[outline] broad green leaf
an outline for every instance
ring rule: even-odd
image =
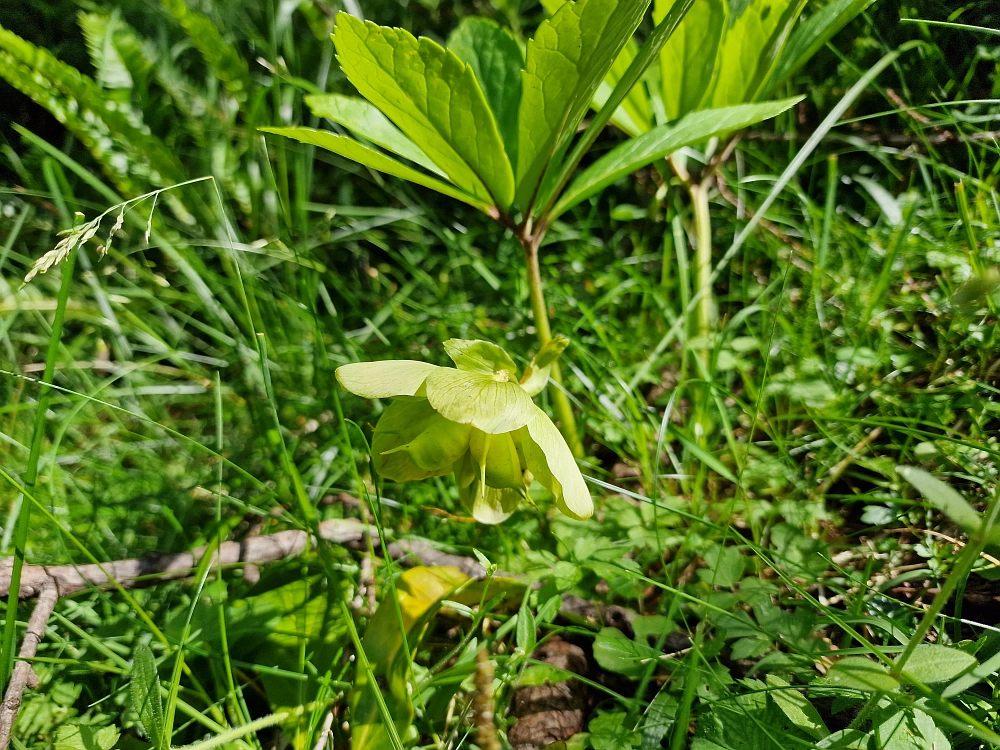
[[[549,165],[559,162],[604,77],[642,19],[650,0],[579,0],[565,3],[555,14],[540,25],[533,39],[528,42],[519,121],[517,176],[517,200],[525,209],[539,187]]]
[[[872,737],[868,734],[859,730],[847,728],[833,733],[818,742],[815,747],[824,750],[869,750]]]
[[[846,688],[868,692],[890,692],[898,688],[898,681],[889,674],[887,669],[884,665],[861,656],[844,657],[833,664],[828,673],[826,681],[830,684]]]
[[[921,644],[914,651],[905,664],[904,673],[914,680],[927,684],[932,684],[952,680],[956,678],[977,664],[976,657],[958,649],[936,644]]]
[[[424,362],[409,360],[386,360],[374,362],[354,363],[339,367],[336,371],[337,380],[344,389],[361,397],[371,399],[401,396],[413,396],[425,382],[429,375],[443,368]]]
[[[466,17],[448,38],[448,48],[471,67],[493,114],[511,164],[517,164],[518,115],[522,90],[521,76],[524,63],[521,47],[510,33],[488,18]]]
[[[369,623],[362,644],[376,678],[384,681],[384,685],[370,685],[368,674],[359,669],[350,695],[352,747],[356,750],[383,750],[392,746],[372,691],[381,690],[400,736],[405,736],[414,716],[408,681],[409,666],[406,661],[400,624],[400,617],[412,654],[427,622],[440,606],[441,602],[470,579],[455,567],[413,567],[403,573],[395,584],[399,603],[388,600],[382,602]]]
[[[443,343],[446,352],[459,370],[490,375],[500,372],[506,372],[511,379],[516,379],[517,366],[504,349],[490,342],[478,340],[449,339]]]
[[[594,750],[624,750],[639,745],[641,738],[630,728],[626,727],[625,722],[627,715],[623,710],[610,713],[601,713],[591,719],[588,726],[590,747]]]
[[[112,725],[98,728],[80,724],[64,724],[58,728],[55,739],[55,750],[110,750],[118,741],[120,734],[116,727]]]
[[[515,636],[515,642],[518,649],[525,654],[529,655],[533,653],[535,649],[537,641],[537,624],[528,602],[528,597],[525,597],[522,601],[517,617]]]
[[[532,403],[535,416],[528,422],[522,437],[522,445],[528,469],[538,481],[552,493],[559,509],[573,519],[584,520],[593,515],[593,501],[574,457],[560,432],[544,412]]]
[[[978,530],[982,523],[982,518],[960,494],[946,484],[925,471],[916,467],[901,466],[896,469],[900,476],[919,491],[929,503],[947,516],[954,522],[970,533]]]
[[[639,679],[644,673],[649,662],[660,657],[661,653],[646,643],[628,638],[622,631],[616,628],[605,627],[598,632],[593,645],[594,660],[604,669],[632,679]]]
[[[710,101],[712,107],[716,108],[754,101],[767,80],[790,33],[807,0],[729,0],[729,11],[727,27],[722,44],[721,61]]]
[[[862,186],[878,206],[881,214],[891,225],[896,226],[901,225],[905,217],[899,201],[889,191],[876,181],[862,176],[855,176],[853,181]]]
[[[337,17],[334,40],[341,66],[348,78],[363,96],[391,119],[460,188],[505,210],[511,206],[514,194],[514,177],[495,119],[472,70],[456,55],[427,38],[417,39],[404,30],[381,27],[341,12]]]
[[[381,476],[394,481],[414,481],[450,473],[455,462],[459,460],[469,448],[470,427],[449,421],[435,411],[424,397],[397,397],[381,416],[372,437],[372,450],[374,467]]]
[[[159,678],[154,656],[149,646],[141,643],[135,650],[131,674],[130,689],[133,710],[138,714],[146,734],[154,748],[165,750],[169,747],[169,738],[165,736],[164,717]]]
[[[727,9],[725,0],[698,0],[661,51],[660,58],[663,106],[668,120],[673,121],[701,107],[710,96],[719,67],[721,43],[727,24]],[[674,4],[674,0],[654,0],[654,21],[658,23],[667,13]]]
[[[436,368],[425,380],[426,395],[432,407],[449,420],[463,424],[470,424],[486,433],[495,434],[516,430],[535,418],[535,407],[527,393],[516,382],[502,381],[491,375],[448,368]]]
[[[353,139],[327,131],[304,127],[277,127],[273,128],[260,128],[261,131],[288,137],[303,143],[314,145],[381,172],[392,175],[431,189],[471,205],[484,212],[492,214],[493,209],[491,205],[473,195],[450,184],[431,177]]]
[[[305,97],[305,102],[315,116],[326,118],[344,127],[356,136],[371,142],[397,155],[414,162],[447,179],[444,174],[415,143],[397,129],[385,115],[373,105],[363,98],[334,94],[314,94]]]
[[[711,585],[726,588],[730,588],[740,581],[743,575],[745,564],[744,558],[738,548],[719,545],[714,545],[704,554],[704,559],[708,567],[697,571],[698,578]]]
[[[788,682],[773,674],[767,674],[766,679],[766,684],[773,689],[769,694],[772,699],[778,707],[793,724],[817,740],[824,738],[830,733],[818,711],[806,697],[796,689],[792,688]]]
[[[999,650],[970,672],[959,677],[942,691],[942,698],[949,699],[954,697],[981,681],[1000,671],[1000,651]]]
[[[552,367],[570,343],[568,339],[560,335],[556,335],[551,339],[539,350],[525,369],[520,382],[521,386],[532,396],[538,395],[545,387],[548,382]]]
[[[640,750],[661,750],[663,739],[674,724],[678,705],[677,698],[669,693],[665,685],[650,703],[645,712],[641,727],[642,732]]]
[[[697,144],[717,135],[743,128],[774,116],[795,104],[800,97],[772,102],[749,104],[693,112],[676,122],[660,126],[639,137],[622,143],[589,167],[572,182],[552,211],[552,219],[623,177],[648,164],[665,157],[681,148]]]
[[[833,0],[794,28],[765,86],[763,93],[765,97],[786,81],[800,69],[835,35],[848,23],[872,4],[875,0]]]

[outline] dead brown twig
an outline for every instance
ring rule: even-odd
[[[2,703],[0,707],[0,748],[6,749],[10,741],[12,730],[18,714],[25,688],[31,685],[37,685],[38,679],[33,670],[30,661],[35,655],[39,644],[43,638],[46,625],[59,598],[55,586],[49,585],[39,593],[37,602],[27,624],[27,629],[18,654],[18,661],[15,666]],[[14,616],[14,612],[9,612],[7,616]]]

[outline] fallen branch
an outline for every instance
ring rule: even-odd
[[[39,592],[37,602],[27,624],[27,630],[22,642],[18,656],[3,702],[0,706],[0,747],[4,750],[8,747],[12,731],[21,704],[23,692],[28,685],[37,686],[38,679],[33,670],[30,661],[35,655],[39,644],[44,636],[45,627],[59,597],[55,586],[49,585]],[[14,616],[14,612],[9,612],[7,616]]]
[[[113,580],[126,589],[189,576],[195,569],[208,547],[202,546],[188,552],[169,555],[156,554],[143,558],[127,559],[97,564],[27,565],[23,568],[18,598],[25,599],[37,596],[51,586],[59,598],[94,588],[108,588]],[[252,537],[240,542],[224,542],[219,549],[219,565],[269,563],[299,554],[305,548],[308,535],[306,531],[290,530],[263,536]],[[332,519],[320,524],[320,534],[324,540],[342,544],[361,540],[365,528],[361,523],[353,519]],[[10,588],[13,557],[0,561],[0,597],[7,597]]]

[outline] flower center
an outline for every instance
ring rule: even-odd
[[[510,377],[510,373],[506,370],[496,370],[493,374],[493,378],[498,382],[509,382]]]

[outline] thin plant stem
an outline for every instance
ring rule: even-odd
[[[58,357],[67,303],[71,288],[76,252],[70,252],[62,265],[62,276],[52,326],[50,332],[45,367],[35,412],[31,444],[23,481],[25,492],[33,493],[38,477],[38,465],[44,436],[46,419],[56,361]],[[0,690],[5,689],[13,668],[16,634],[16,624],[21,578],[30,526],[31,502],[22,502],[16,521],[14,537],[14,554],[3,634],[3,647],[0,656]]]
[[[522,237],[520,241],[524,251],[528,274],[530,299],[538,341],[541,347],[548,343],[552,337],[539,263],[539,245],[542,237]],[[574,455],[580,458],[583,454],[583,447],[578,436],[576,421],[569,398],[562,388],[563,382],[558,364],[553,363],[550,373],[550,379],[557,385],[549,390],[561,431]]]
[[[835,153],[827,158],[827,180],[823,220],[818,250],[813,270],[812,288],[817,317],[822,327],[825,320],[823,310],[823,276],[828,262],[829,246],[832,225],[835,214],[837,185],[839,179],[838,158]]]

